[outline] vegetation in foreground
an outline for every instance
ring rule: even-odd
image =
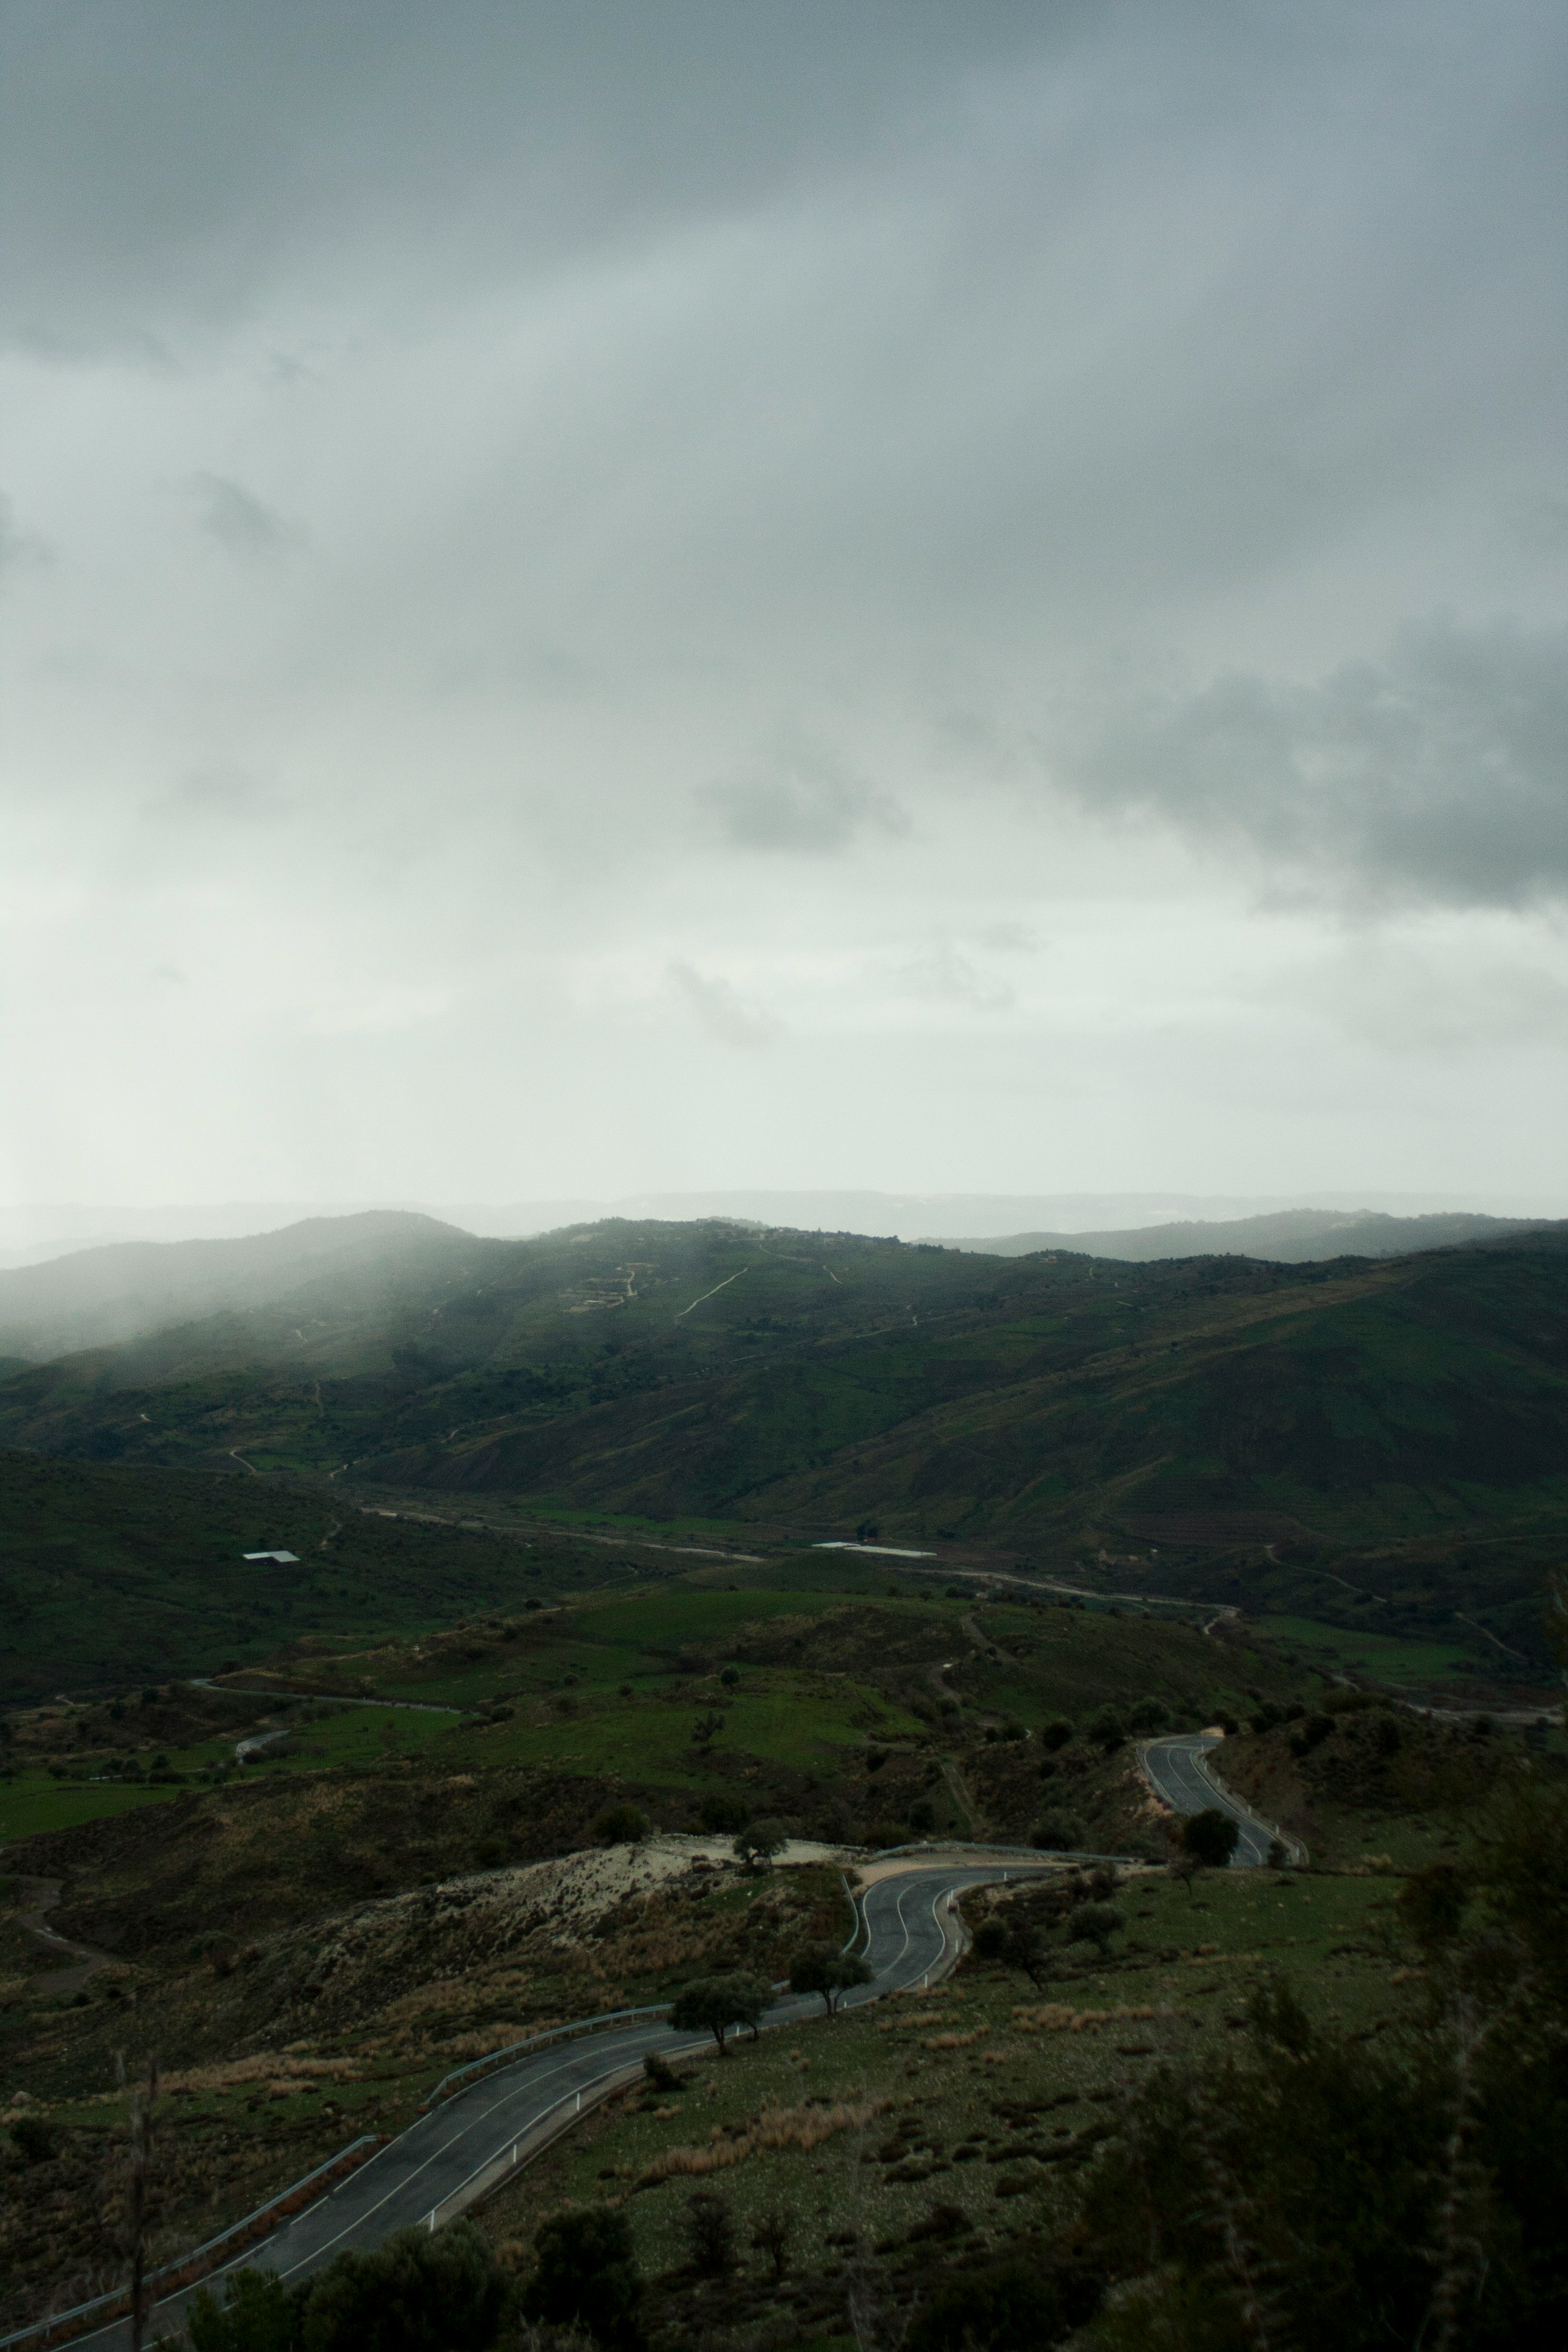
[[[821,1555],[790,1563],[780,1589],[729,1587],[721,1568],[353,1649],[306,1643],[205,1690],[161,1686],[13,1719],[17,1791],[68,1754],[91,1771],[48,1785],[68,1794],[129,1796],[144,1769],[141,1809],[9,1845],[10,1908],[0,1923],[0,2038],[12,2104],[0,2318],[17,2323],[117,2273],[125,2210],[115,2190],[124,2124],[116,2056],[164,2070],[153,2228],[161,2252],[193,2243],[366,2131],[396,2130],[450,2067],[564,2017],[675,1996],[699,1979],[773,1983],[837,1947],[847,1924],[831,1869],[764,1867],[782,1833],[895,1844],[923,1834],[1033,1837],[1161,1858],[1168,1848],[1131,1762],[1137,1734],[1229,1717],[1226,1769],[1275,1812],[1307,1825],[1317,1868],[1305,1879],[1183,1867],[1011,1916],[1000,1944],[977,1910],[975,1963],[925,2009],[843,2014],[788,2041],[731,2043],[732,2063],[625,2106],[529,2174],[522,2206],[492,2234],[513,2285],[531,2278],[537,2223],[548,2211],[624,2200],[640,2278],[639,2324],[668,2342],[807,2342],[860,2302],[931,2315],[949,2269],[999,2253],[1021,2215],[1037,2247],[1067,2227],[1055,2182],[1110,2161],[1100,2126],[1159,2061],[1184,2081],[1245,2047],[1247,1983],[1279,1966],[1325,2034],[1365,2034],[1406,2060],[1433,1964],[1393,1898],[1413,1873],[1459,1864],[1466,1821],[1553,1781],[1553,1739],[1429,1720],[1376,1693],[1337,1692],[1231,1623],[1202,1631],[1058,1604],[883,1587]],[[806,2202],[730,2213],[736,2267],[689,2276],[688,2219],[647,2240],[643,2217],[685,2201],[626,2188],[673,2147],[696,2147],[660,2177],[719,2170],[725,2200],[795,2166]],[[1023,2084],[1037,2113],[952,2116],[933,2149],[858,2160],[905,2123],[922,2126],[964,2085]],[[810,2198],[869,2197],[873,2179],[895,2196],[847,2245],[827,2246]],[[98,1953],[64,1968],[26,1926],[47,1901],[50,1922]],[[253,1767],[222,1760],[244,1724],[284,1731]],[[771,2339],[734,2298],[769,2278]],[[633,2150],[575,2171],[605,2132],[626,2129]],[[720,2106],[689,2136],[721,2075],[752,2103]],[[1098,2327],[1130,2280],[1102,2264]],[[951,2179],[1015,2184],[972,2209]],[[737,2158],[710,2166],[714,2124]],[[912,2042],[879,2031],[905,2015]]]
[[[252,2284],[205,2301],[189,2327],[194,2352],[347,2352],[350,2345],[599,2346],[621,2352],[784,2352],[837,2344],[930,2352],[1239,2352],[1296,2343],[1546,2352],[1568,2320],[1568,2264],[1557,2220],[1568,2181],[1567,1801],[1560,1782],[1533,1770],[1475,1822],[1461,1860],[1350,1876],[1203,1873],[1196,1889],[1168,1875],[974,1897],[975,1954],[946,1986],[733,2047],[731,2060],[657,2066],[465,2223],[341,2261],[297,2293]],[[1041,1915],[1034,1945],[1020,1932],[1019,1906]]]

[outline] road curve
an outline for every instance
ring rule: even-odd
[[[536,2141],[652,2051],[669,2056],[713,2049],[710,2035],[680,2034],[655,2020],[642,2020],[542,2049],[467,2087],[419,2118],[334,2190],[216,2274],[249,2266],[275,2271],[290,2283],[305,2277],[345,2249],[371,2249],[397,2229],[446,2218],[461,2208],[464,2194],[533,2135]],[[916,1866],[875,1882],[858,1898],[863,1927],[857,1945],[876,1972],[871,1982],[845,1995],[845,2008],[921,1984],[950,1965],[958,1948],[952,1899],[966,1887],[1053,1866],[1019,1860],[1003,1864]],[[796,2025],[823,2016],[817,1998],[784,1996],[769,2007],[764,2027]],[[130,2324],[121,2321],[69,2340],[73,2352],[129,2352]],[[180,2326],[192,2289],[159,2304],[149,2318],[148,2340]]]
[[[1294,1859],[1304,1859],[1304,1850],[1279,1830],[1261,1819],[1205,1767],[1208,1754],[1222,1744],[1216,1735],[1200,1733],[1173,1736],[1143,1743],[1139,1749],[1139,1766],[1152,1792],[1176,1814],[1189,1816],[1209,1808],[1220,1811],[1237,1822],[1239,1833],[1231,1865],[1251,1867],[1268,1864],[1270,1843],[1278,1837]]]

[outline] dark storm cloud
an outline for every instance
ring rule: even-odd
[[[1100,721],[1095,747],[1079,769],[1079,784],[1100,806],[1146,808],[1205,840],[1242,845],[1274,872],[1293,872],[1331,890],[1459,906],[1516,907],[1568,897],[1568,634],[1446,625],[1410,632],[1386,660],[1349,663],[1312,686],[1289,686],[1249,675],[1226,675],[1194,698],[1144,706]]]
[[[673,221],[762,201],[781,186],[863,156],[882,123],[980,68],[1032,53],[1083,19],[1079,4],[1042,14],[1021,0],[995,0],[977,14],[930,0],[793,0],[773,8],[734,7],[725,0],[576,0],[567,8],[496,0],[274,0],[264,11],[155,0],[129,12],[110,0],[19,0],[0,23],[5,261],[0,285],[7,334],[60,352],[111,346],[164,355],[164,336],[242,315],[280,271],[309,276],[316,247],[437,248],[459,275],[554,264],[589,240],[649,236]]]
[[[1152,1150],[1276,1192],[1320,1149],[1341,1180],[1409,1183],[1457,1097],[1420,1056],[1484,1049],[1495,1064],[1466,1083],[1479,1166],[1514,1148],[1560,1167],[1557,1089],[1501,1069],[1499,1041],[1557,1039],[1568,972],[1563,785],[1567,12],[1554,0],[5,0],[0,10],[0,341],[16,534],[5,611],[7,865],[0,963],[41,1013],[0,1042],[12,1133],[104,1183],[104,1135],[151,1191],[254,1188],[258,1135],[309,1198],[419,1181],[434,1198],[791,1181],[1103,1186]],[[120,985],[165,964],[190,985]],[[1387,1056],[1414,1072],[1392,1113]]]

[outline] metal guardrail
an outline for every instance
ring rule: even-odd
[[[145,2285],[150,2292],[162,2282],[175,2288],[194,2284],[221,2264],[212,2259],[228,2246],[239,2247],[264,2231],[258,2226],[268,2222],[290,2201],[366,2149],[382,2146],[382,2135],[367,2134],[359,2137],[313,2170],[198,2247],[146,2274]],[[128,2284],[0,2337],[0,2352],[26,2345],[47,2346],[61,2328],[74,2335],[83,2332],[77,2324],[95,2315],[107,2321],[130,2309],[131,2292]],[[150,2302],[161,2299],[149,2293]]]
[[[443,2077],[426,2095],[422,2106],[426,2112],[453,2095],[469,2080],[475,2080],[534,2049],[639,2017],[659,2015],[673,2006],[668,2001],[603,2013],[544,2031],[481,2056]]]
[[[1148,1857],[1092,1853],[1082,1850],[986,1844],[979,1842],[944,1841],[935,1844],[919,1841],[904,1845],[876,1850],[871,1859],[879,1861],[899,1854],[923,1854],[933,1856],[948,1853],[973,1853],[984,1855],[1013,1855],[1020,1858],[1031,1857],[1041,1864],[1056,1862],[1105,1863],[1133,1866]]]

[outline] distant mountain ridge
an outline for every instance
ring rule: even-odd
[[[1502,1240],[1524,1234],[1568,1236],[1568,1220],[1500,1218],[1474,1213],[1437,1213],[1399,1217],[1378,1212],[1295,1209],[1227,1221],[1188,1221],[1107,1232],[1033,1232],[997,1237],[927,1236],[948,1248],[995,1256],[1020,1256],[1056,1250],[1138,1264],[1205,1255],[1237,1255],[1283,1265],[1319,1262],[1342,1256],[1385,1258],[1445,1247]]]
[[[36,1360],[137,1339],[174,1323],[272,1305],[302,1282],[352,1270],[363,1276],[471,1244],[471,1236],[417,1212],[372,1211],[343,1217],[308,1219],[279,1230],[234,1239],[118,1243],[79,1251],[37,1265],[0,1271],[0,1355]]]
[[[0,1205],[0,1267],[22,1265],[116,1243],[242,1238],[309,1222],[373,1213],[418,1213],[480,1237],[517,1239],[611,1218],[682,1223],[721,1217],[769,1227],[897,1236],[905,1240],[950,1235],[1006,1242],[1025,1235],[1118,1233],[1176,1220],[1224,1223],[1300,1209],[1413,1218],[1433,1213],[1477,1213],[1513,1220],[1550,1219],[1568,1214],[1568,1186],[1552,1194],[1313,1189],[1305,1194],[1200,1194],[1173,1191],[1015,1193],[763,1189],[641,1192],[615,1198],[562,1197],[458,1202],[389,1197],[377,1200],[218,1202],[152,1205],[60,1203]]]

